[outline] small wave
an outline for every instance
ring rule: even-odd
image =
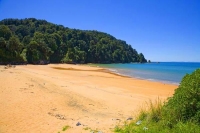
[[[181,84],[176,82],[163,80],[153,79],[144,79],[147,80],[151,81],[160,82],[166,84],[171,84],[178,85]]]
[[[119,72],[115,69],[108,69],[109,71],[114,72]]]
[[[142,80],[146,80],[155,82],[159,82],[162,83],[167,84],[180,85],[180,83],[171,81],[162,80],[150,78],[145,78],[137,76],[135,76],[125,75],[127,76],[138,79]],[[123,73],[123,75],[124,75],[124,74]]]

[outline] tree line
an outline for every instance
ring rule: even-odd
[[[94,31],[87,30],[71,29],[63,26],[50,23],[45,20],[38,20],[34,18],[28,18],[26,19],[5,19],[0,22],[0,64],[13,63],[29,63],[33,64],[48,63],[123,63],[138,62],[143,63],[147,61],[142,53],[139,53],[128,44],[125,41],[117,39],[109,34],[93,30]]]

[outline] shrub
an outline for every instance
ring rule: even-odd
[[[191,120],[189,121],[194,121],[200,124],[200,69],[198,69],[191,74],[187,74],[182,80],[178,88],[176,89],[174,94],[173,97],[169,98],[167,103],[164,106],[164,110],[165,115],[170,115],[168,122],[172,124],[175,122],[180,121],[186,121]]]

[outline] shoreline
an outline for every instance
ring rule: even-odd
[[[62,128],[66,125],[70,127],[66,132],[78,132],[87,133],[91,131],[86,129],[96,130],[108,133],[112,132],[113,128],[120,122],[126,121],[130,117],[134,115],[146,101],[159,99],[164,100],[173,95],[174,91],[177,87],[176,85],[166,84],[158,82],[137,79],[137,78],[128,77],[120,75],[99,67],[93,67],[82,65],[56,64],[51,64],[47,65],[20,65],[13,68],[4,69],[4,66],[0,66],[0,85],[2,86],[0,89],[0,132],[4,133],[21,132],[41,132],[45,131],[50,133],[62,131]],[[81,126],[75,126],[79,121]]]
[[[170,84],[168,85],[172,84],[170,85],[175,85],[179,86],[181,84],[177,82],[174,82],[166,81],[162,80],[150,79],[138,77],[128,75],[117,72],[118,71],[114,68],[110,68],[98,66],[99,65],[93,66],[96,64],[87,64],[86,66],[94,67],[99,68],[105,69],[111,72],[112,73],[126,77],[140,80],[146,80],[152,82],[157,82],[165,84]]]
[[[140,80],[144,80],[152,82],[157,82],[165,84],[173,85],[177,85],[177,87],[180,83],[169,82],[160,80],[148,79],[137,77],[127,75],[119,73],[115,71],[110,70],[109,68],[105,68],[97,66],[96,67],[94,66],[89,66],[91,67],[98,68],[98,70],[85,70],[70,68],[53,67],[52,68],[60,70],[64,70],[79,71],[86,71],[101,72],[108,73],[114,75],[122,77],[136,79]]]

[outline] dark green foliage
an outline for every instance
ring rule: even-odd
[[[139,61],[140,63],[147,62],[147,60],[145,59],[143,54],[141,52],[139,55]]]
[[[59,63],[63,62],[68,63],[114,63],[147,62],[143,54],[142,53],[138,54],[136,50],[134,49],[124,41],[119,40],[108,34],[102,32],[94,31],[86,31],[66,28],[61,25],[56,25],[48,22],[44,20],[39,20],[32,18],[27,19],[5,19],[0,22],[0,63],[15,62],[25,62],[32,63],[36,64],[41,62],[52,63]]]
[[[2,37],[6,40],[10,40],[9,39],[11,36],[11,30],[5,25],[0,25],[0,37]]]
[[[198,122],[200,125],[200,69],[195,70],[192,74],[188,74],[183,78],[181,83],[177,89],[176,89],[174,94],[173,97],[169,98],[169,101],[165,104],[164,109],[165,107],[167,111],[166,114],[170,109],[171,115],[169,122],[169,123],[173,123],[172,124],[177,121],[189,121],[187,120]]]

